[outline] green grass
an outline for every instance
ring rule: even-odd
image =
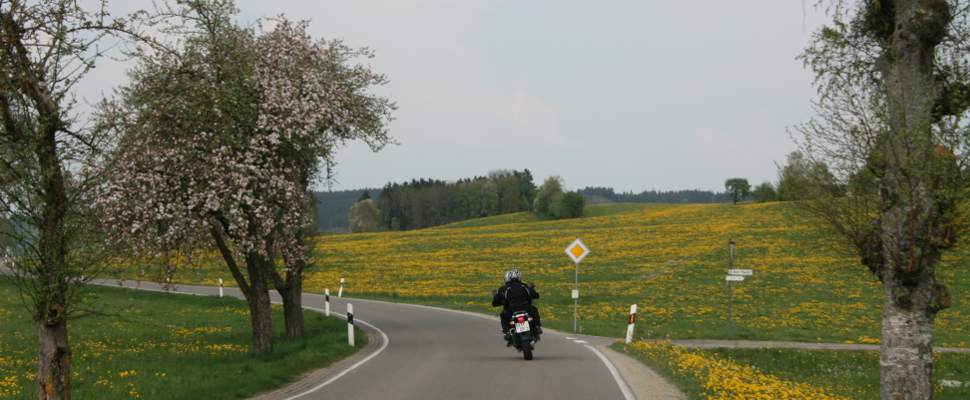
[[[352,353],[354,349],[346,345],[346,322],[336,318],[326,318],[315,312],[306,312],[307,339],[287,343],[283,337],[283,322],[279,308],[274,309],[274,349],[270,354],[255,356],[249,353],[250,338],[248,308],[243,301],[226,298],[192,296],[110,288],[91,287],[80,309],[98,310],[69,322],[70,341],[73,353],[72,394],[78,399],[122,398],[173,399],[230,399],[243,398],[287,384],[304,372],[323,367]],[[33,399],[33,373],[36,367],[36,340],[33,324],[10,279],[0,277],[0,372],[0,399]]]
[[[441,228],[457,228],[484,227],[511,224],[520,224],[541,221],[533,212],[520,212],[462,221],[442,226]],[[584,210],[584,214],[582,218],[588,218],[606,216],[639,211],[647,208],[660,206],[656,204],[628,203],[612,203],[610,204],[602,204],[588,205]]]
[[[814,387],[826,389],[829,393],[855,399],[879,399],[879,354],[874,351],[845,351],[778,349],[719,349],[715,350],[690,350],[707,358],[716,357],[739,364],[755,367],[760,372],[788,381],[808,384]],[[950,353],[937,353],[934,358],[934,394],[936,399],[953,400],[970,398],[970,354]],[[636,357],[675,384],[692,399],[704,399],[707,394],[703,382],[686,370],[677,367],[676,361],[659,353],[651,353],[640,351],[634,347],[617,343],[614,348]],[[962,387],[946,387],[941,384],[943,380],[963,382]]]
[[[733,287],[735,338],[796,341],[871,343],[879,340],[882,296],[879,282],[828,228],[800,216],[796,203],[766,203],[730,205],[611,204],[590,206],[584,218],[540,222],[528,214],[516,214],[463,222],[457,225],[404,232],[389,232],[319,236],[310,241],[313,253],[303,288],[309,292],[335,291],[340,278],[345,278],[347,296],[426,304],[495,314],[490,305],[491,291],[500,285],[504,270],[518,267],[528,282],[534,282],[542,295],[538,303],[548,327],[572,330],[572,299],[574,267],[562,250],[578,236],[593,250],[580,267],[580,325],[584,333],[616,337],[624,334],[629,304],[639,304],[638,336],[650,338],[726,338],[726,242],[731,238],[738,242],[736,267],[754,269],[754,276]],[[965,239],[959,247],[945,253],[936,270],[938,281],[948,286],[954,303],[936,317],[935,345],[970,348],[970,274],[965,273],[970,260],[970,242]],[[175,277],[177,282],[215,284],[217,277],[232,282],[221,259],[200,257],[194,267],[182,269]],[[158,278],[157,271],[140,277],[135,268],[121,269],[116,274],[139,279]]]

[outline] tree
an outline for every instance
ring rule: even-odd
[[[793,201],[811,199],[825,194],[839,191],[839,185],[833,175],[825,164],[807,159],[802,152],[796,151],[788,155],[786,164],[779,173],[778,196],[781,201]]]
[[[766,202],[773,201],[777,200],[777,194],[773,185],[769,182],[763,182],[763,183],[755,187],[752,192],[752,196],[756,201],[761,202]]]
[[[583,215],[585,204],[585,200],[583,196],[575,192],[567,192],[554,197],[551,213],[552,217],[557,219],[570,218],[577,218]]]
[[[114,164],[101,197],[114,242],[134,241],[133,247],[142,253],[163,254],[171,248],[187,254],[206,246],[216,247],[250,305],[254,353],[271,350],[272,336],[268,284],[272,284],[282,297],[287,335],[291,339],[303,336],[302,274],[306,267],[304,239],[312,205],[309,187],[314,177],[331,172],[335,148],[347,140],[362,139],[377,149],[387,141],[385,122],[393,105],[386,99],[365,94],[371,86],[385,82],[383,77],[362,66],[347,66],[348,60],[371,54],[348,48],[338,41],[314,41],[305,32],[306,23],[292,23],[281,17],[272,31],[259,33],[251,28],[241,28],[230,21],[235,11],[231,1],[191,1],[170,13],[181,36],[178,51],[141,54],[138,67],[131,72],[132,83],[121,90],[121,98],[102,108],[103,124],[116,131],[121,142],[112,155]]]
[[[750,185],[746,179],[742,178],[732,178],[725,181],[725,188],[732,197],[733,203],[736,204],[748,196],[750,191]]]
[[[370,232],[377,231],[380,226],[380,213],[373,200],[368,198],[357,202],[350,210],[348,215],[349,227],[350,232],[354,233],[361,232]]]
[[[100,161],[105,138],[80,121],[75,114],[74,86],[94,65],[103,54],[101,48],[106,37],[122,35],[134,38],[133,19],[113,18],[105,12],[104,4],[89,4],[89,8],[76,1],[50,0],[28,3],[18,0],[0,0],[0,217],[13,228],[3,231],[18,243],[8,252],[13,261],[9,266],[17,277],[18,285],[35,322],[38,344],[36,395],[38,399],[70,399],[72,351],[69,344],[68,319],[75,311],[74,305],[85,275],[93,266],[101,251],[97,238],[96,224],[88,207],[92,199],[90,190],[99,177],[78,171]]]
[[[949,290],[934,275],[942,252],[952,247],[966,229],[958,216],[960,205],[966,201],[967,137],[966,133],[970,88],[966,52],[970,28],[967,20],[970,7],[967,1],[923,0],[886,0],[852,3],[839,1],[832,10],[833,22],[818,31],[802,57],[815,74],[820,97],[815,104],[817,117],[799,127],[804,153],[817,162],[825,163],[845,189],[843,194],[826,194],[805,204],[807,209],[841,233],[859,256],[861,261],[882,283],[884,293],[880,361],[882,399],[932,399],[932,334],[935,315],[950,306]]]
[[[534,200],[535,203],[534,208],[535,212],[541,217],[546,217],[550,216],[551,209],[554,202],[554,197],[561,194],[563,192],[562,185],[562,178],[557,176],[552,176],[545,180]]]

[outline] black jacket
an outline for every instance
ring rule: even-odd
[[[535,289],[534,285],[527,285],[515,280],[499,288],[494,294],[492,304],[493,307],[502,306],[506,310],[520,310],[531,305],[533,299],[539,299],[539,294]]]

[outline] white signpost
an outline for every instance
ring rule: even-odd
[[[574,301],[574,333],[578,332],[578,301],[579,297],[578,278],[579,265],[582,261],[590,252],[589,248],[578,238],[565,249],[566,254],[572,259],[575,265],[575,287],[572,292],[572,297]]]
[[[735,243],[733,240],[729,240],[728,245],[728,274],[724,277],[727,284],[728,298],[728,336],[733,338],[733,303],[732,282],[743,282],[746,277],[754,275],[752,269],[734,269],[735,247]]]

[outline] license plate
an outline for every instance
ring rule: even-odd
[[[515,326],[516,333],[520,333],[530,331],[530,328],[528,322],[517,322],[516,321]]]

